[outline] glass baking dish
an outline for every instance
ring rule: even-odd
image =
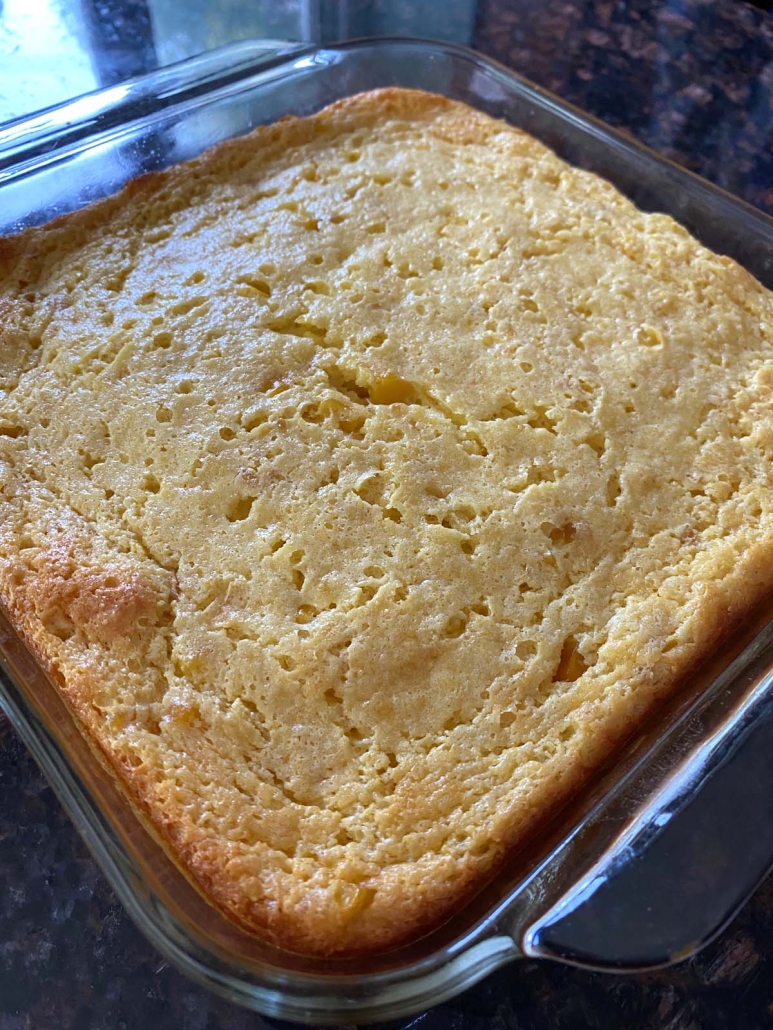
[[[650,969],[687,957],[720,930],[773,864],[773,602],[758,607],[722,648],[541,833],[454,918],[414,945],[364,960],[311,960],[280,951],[241,931],[207,903],[133,813],[120,788],[89,748],[55,689],[0,614],[0,703],[42,768],[130,915],[167,960],[231,1001],[286,1019],[322,1023],[382,1020],[415,1013],[458,993],[504,963],[520,957],[550,958],[598,969]],[[131,177],[194,156],[212,144],[289,113],[309,113],[341,97],[385,85],[411,86],[446,94],[519,125],[571,160],[610,179],[641,207],[669,212],[711,247],[733,257],[773,288],[773,221],[470,50],[445,44],[388,39],[355,41],[322,49],[265,41],[238,43],[0,128],[0,232],[44,221],[114,191]]]

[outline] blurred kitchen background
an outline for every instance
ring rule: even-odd
[[[340,0],[0,0],[0,122],[237,40],[265,38],[325,43],[360,36],[395,35],[440,39],[470,45],[473,39],[477,6],[474,0],[407,2],[384,0],[369,3]]]

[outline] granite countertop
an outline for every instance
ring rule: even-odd
[[[234,39],[261,36],[326,40],[366,34],[438,35],[472,45],[773,215],[773,19],[763,8],[729,0],[486,0],[445,0],[442,20],[431,3],[373,0],[340,4],[233,0],[188,0],[185,20],[175,16],[174,0],[44,0],[34,8],[18,0],[0,0],[0,121]],[[173,1030],[243,1030],[283,1026],[215,998],[169,967],[134,929],[32,761],[6,723],[0,726],[0,1030]],[[392,1028],[561,1030],[631,1026],[675,1030],[773,1027],[773,880],[768,879],[720,937],[693,960],[668,970],[637,976],[598,975],[546,963],[525,962],[505,968],[455,1000],[421,1016],[388,1025]]]

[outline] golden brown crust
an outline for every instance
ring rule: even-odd
[[[439,925],[599,765],[773,583],[771,468],[773,453],[773,307],[770,294],[733,262],[708,252],[666,216],[641,214],[606,182],[567,166],[525,134],[444,98],[395,89],[345,99],[310,119],[289,119],[214,148],[192,162],[136,180],[113,198],[0,242],[0,600],[100,751],[185,870],[228,915],[285,948],[315,954],[362,953],[395,946]]]

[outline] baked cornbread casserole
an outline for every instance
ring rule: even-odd
[[[773,583],[773,297],[739,266],[708,251],[667,216],[641,213],[602,179],[568,166],[528,135],[456,102],[396,88],[353,97],[308,118],[289,119],[220,145],[196,160],[135,181],[113,198],[0,242],[0,600],[14,626],[55,681],[88,738],[177,861],[221,911],[282,947],[312,954],[360,953],[394,946],[439,925],[597,767]]]

